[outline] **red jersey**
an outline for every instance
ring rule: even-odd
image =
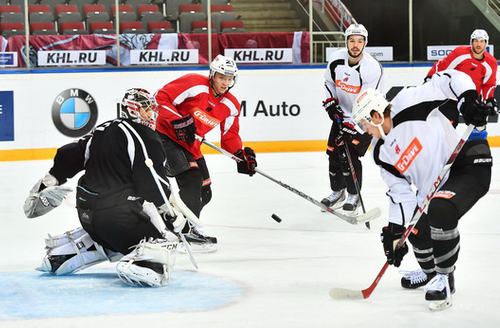
[[[484,56],[482,60],[478,60],[473,57],[471,46],[461,46],[454,49],[449,55],[435,63],[427,75],[427,76],[431,77],[434,73],[448,69],[455,69],[463,72],[469,75],[472,79],[479,95],[484,100],[494,97],[494,91],[496,87],[496,79],[498,63],[496,59],[492,55],[485,51]]]
[[[233,154],[237,150],[242,148],[242,143],[239,133],[239,125],[240,105],[237,99],[229,92],[222,97],[218,98],[212,94],[209,77],[194,73],[185,75],[167,84],[162,88],[156,92],[155,97],[158,104],[159,114],[157,121],[156,130],[164,134],[188,150],[197,159],[203,156],[200,149],[201,143],[197,140],[191,144],[178,140],[171,122],[178,119],[188,116],[193,116],[196,128],[196,133],[203,138],[210,131],[218,125],[220,125],[221,133],[221,147],[229,152]]]

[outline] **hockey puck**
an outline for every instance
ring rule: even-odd
[[[277,214],[272,214],[272,215],[271,217],[277,222],[279,223],[283,220],[276,215]]]

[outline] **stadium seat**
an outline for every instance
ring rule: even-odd
[[[82,14],[78,11],[78,7],[74,5],[60,5],[56,6],[56,14],[57,20],[59,24],[63,22],[82,22],[83,18]]]
[[[158,6],[154,5],[139,5],[135,8],[137,8],[136,13],[137,11],[137,17],[140,18],[145,14],[149,13],[160,12]]]
[[[25,20],[25,18],[24,13],[20,12],[6,12],[1,15],[0,20],[2,22],[8,23],[13,22],[11,23],[20,22],[24,22]]]
[[[190,5],[194,2],[191,0],[167,0],[166,5],[166,14],[168,19],[171,20],[178,20],[179,16],[179,7],[182,5]]]
[[[243,21],[237,20],[235,21],[222,21],[221,24],[221,33],[244,33],[246,32]]]
[[[58,17],[62,15],[60,14],[66,13],[70,13],[79,12],[78,7],[74,5],[56,5],[55,8],[55,16]]]
[[[78,9],[79,12],[82,13],[82,16],[85,16],[83,10],[84,6],[88,5],[92,5],[94,4],[94,0],[68,0],[68,4],[71,5],[75,5]]]
[[[118,9],[119,9],[119,15],[120,21],[128,22],[137,21],[137,16],[136,12],[134,12],[132,7],[128,5],[120,5]],[[115,18],[116,10],[115,6],[111,6],[111,16],[114,21]]]
[[[101,22],[110,21],[110,17],[108,13],[103,5],[84,5],[83,7],[84,17],[88,25],[91,22]]]
[[[203,10],[202,5],[179,5],[179,29],[181,33],[191,33],[191,26],[192,22],[197,21],[203,21],[207,19],[206,14]]]
[[[21,13],[21,7],[16,5],[0,5],[0,19],[4,14],[15,13]]]
[[[57,35],[58,33],[55,28],[55,27],[54,23],[50,22],[40,22],[42,23],[32,22],[34,23],[30,23],[30,33],[33,35]]]
[[[60,34],[69,35],[73,35],[88,34],[88,32],[83,22],[63,22],[59,24],[59,28]]]
[[[217,5],[228,5],[230,2],[230,0],[211,0],[211,4],[212,6]],[[202,5],[204,11],[206,12],[208,7],[208,0],[201,0],[200,4]]]
[[[208,22],[206,21],[194,21],[193,23],[192,21],[191,32],[192,33],[207,33],[208,31]],[[211,22],[212,28],[212,33],[217,33],[217,28],[216,30],[214,22]]]
[[[142,23],[140,22],[134,21],[136,22],[120,22],[120,33],[127,33],[142,34],[146,33],[146,31],[143,27]]]
[[[90,25],[90,32],[93,34],[116,34],[116,30],[111,22],[91,22]]]
[[[6,38],[7,38],[12,35],[21,35],[25,34],[24,24],[20,22],[3,22],[1,23],[0,24],[0,30],[2,35]]]
[[[147,5],[151,5],[150,1],[148,0],[126,0],[122,2],[126,5],[130,5],[133,8],[135,12],[139,12],[137,10],[139,6]],[[159,8],[157,5],[153,4],[152,6],[155,6],[158,10],[159,12]],[[166,0],[169,1],[171,0]]]
[[[22,12],[24,13],[25,4],[25,0],[10,0],[10,5],[16,5],[20,7]],[[38,3],[38,0],[28,0],[28,5],[33,5]]]
[[[30,5],[28,10],[29,14],[29,18],[30,22],[54,22],[55,20],[54,14],[53,14],[48,5]]]
[[[164,17],[162,13],[158,12],[143,12],[143,14],[140,20],[145,27],[149,26],[149,23],[152,22],[159,22],[164,21]]]
[[[233,6],[229,5],[212,5],[211,8],[212,14],[211,12],[212,19],[218,31],[221,31],[221,22],[224,21],[232,21],[237,20],[237,16],[233,11]]]
[[[149,22],[148,24],[148,28],[150,33],[175,33],[174,29],[172,27],[170,22],[166,21],[163,21],[159,22]]]
[[[110,16],[111,17],[113,17],[113,15],[111,11],[112,6],[115,6],[115,0],[96,0],[95,3],[101,5],[103,5],[106,9],[106,10]],[[119,1],[120,5],[122,2],[123,1]]]
[[[51,12],[57,17],[56,8],[59,5],[65,5],[67,1],[65,0],[40,0],[35,4],[41,5],[45,5],[49,6]]]

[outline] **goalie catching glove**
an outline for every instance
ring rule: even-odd
[[[243,149],[239,149],[233,154],[242,160],[237,162],[237,171],[243,174],[247,174],[252,177],[255,173],[255,168],[257,167],[256,156],[255,152],[250,147],[246,147]]]
[[[386,258],[387,256],[387,262],[399,268],[403,258],[408,252],[408,247],[405,241],[402,247],[395,249],[398,242],[403,235],[406,229],[404,226],[392,223],[389,223],[388,226],[382,228],[381,238]]]
[[[33,187],[28,197],[25,201],[23,208],[25,214],[27,218],[35,218],[49,212],[60,205],[68,193],[73,191],[71,187],[65,186],[59,186],[56,178],[49,173],[47,173],[44,178],[39,180]]]

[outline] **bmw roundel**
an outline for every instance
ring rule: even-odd
[[[59,94],[53,102],[52,111],[52,119],[57,129],[63,134],[70,137],[80,137],[90,132],[96,124],[98,116],[97,104],[92,96],[84,90],[78,89],[67,89]]]

